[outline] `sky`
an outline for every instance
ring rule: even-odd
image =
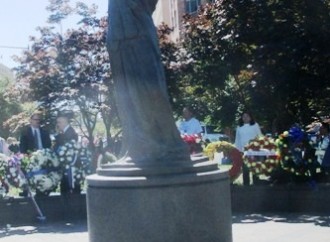
[[[10,58],[14,55],[20,55],[25,48],[28,48],[29,44],[29,36],[39,36],[36,30],[37,26],[47,26],[47,19],[50,14],[45,8],[49,4],[49,0],[1,0],[0,3],[0,63],[10,68],[17,66],[17,64]],[[108,0],[80,0],[88,5],[95,4],[98,6],[98,11],[97,16],[104,16],[107,14],[108,4]],[[62,26],[63,30],[70,28],[74,28],[77,22],[77,19],[72,19],[63,22]],[[78,0],[70,0],[70,2],[74,3]]]

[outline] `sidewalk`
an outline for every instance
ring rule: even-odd
[[[314,216],[309,215],[287,214],[276,215],[272,214],[271,215],[258,214],[254,215],[243,215],[233,216],[233,242],[307,242],[326,242],[330,241],[330,215]]]
[[[289,214],[274,215],[257,214],[253,215],[233,215],[233,242],[251,242],[255,241],[260,242],[326,242],[330,241],[330,215],[324,216],[320,216]],[[0,227],[0,242],[71,242],[75,241],[84,242],[88,242],[88,237],[86,221],[71,222],[67,222],[47,224],[47,223],[30,226],[22,226],[12,227],[8,225],[7,227]]]

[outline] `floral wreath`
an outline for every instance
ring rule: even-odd
[[[59,160],[61,166],[65,175],[68,176],[70,184],[74,186],[74,184],[81,184],[84,182],[86,175],[91,174],[91,167],[90,169],[91,161],[91,154],[89,150],[81,145],[80,143],[74,140],[72,140],[64,145],[59,147],[57,151],[57,156]]]
[[[25,167],[26,177],[30,186],[34,189],[46,194],[55,189],[58,185],[62,177],[60,171],[60,164],[56,155],[51,149],[43,149],[34,152],[27,156],[23,157],[22,163]]]
[[[210,160],[214,160],[214,154],[217,152],[223,152],[232,162],[232,166],[229,170],[229,175],[231,179],[231,181],[233,181],[238,178],[241,173],[242,169],[243,161],[241,152],[232,144],[228,142],[224,141],[216,141],[218,142],[213,142],[208,144],[205,148],[204,150],[204,154],[210,158]]]
[[[257,137],[249,142],[244,148],[244,162],[248,168],[253,174],[258,175],[264,174],[265,175],[270,175],[275,168],[278,167],[279,163],[278,155],[276,153],[277,148],[274,140],[265,136],[260,136],[262,137]]]
[[[201,135],[197,134],[193,134],[191,135],[183,134],[185,135],[181,135],[181,137],[186,144],[188,145],[190,154],[194,154],[195,153],[200,152],[198,148],[201,148],[201,144],[202,138],[201,140]]]
[[[86,175],[91,173],[90,167],[91,161],[91,153],[77,142],[73,140],[60,147],[57,153],[52,151],[51,149],[44,149],[36,151],[28,155],[14,155],[10,157],[0,153],[0,190],[7,193],[10,185],[18,188],[23,186],[28,183],[32,189],[38,190],[40,192],[46,194],[55,189],[58,185],[62,177],[63,172],[68,175],[67,171],[71,171],[73,180],[76,183],[82,183],[85,179]]]
[[[4,192],[5,193],[7,193],[9,189],[9,186],[6,174],[6,172],[8,169],[8,165],[9,157],[8,157],[5,155],[0,153],[0,190]]]
[[[23,174],[20,169],[20,161],[22,157],[19,155],[15,155],[11,157],[6,156],[8,155],[0,154],[0,189],[2,193],[8,193],[10,185],[18,188],[26,184],[26,180]]]
[[[6,179],[9,185],[13,186],[17,188],[21,187],[27,183],[27,181],[21,169],[21,160],[23,156],[21,155],[16,154],[11,157],[7,157],[7,166],[5,172],[6,170]]]
[[[311,176],[310,168],[314,165],[316,165],[315,157],[313,153],[313,145],[307,138],[303,130],[298,127],[294,126],[288,131],[286,131],[279,135],[278,139],[276,141],[282,169],[295,175],[300,176],[307,176],[307,177]]]

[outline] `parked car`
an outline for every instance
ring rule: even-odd
[[[203,141],[205,141],[207,140],[211,142],[220,141],[229,141],[229,137],[226,135],[220,132],[220,131],[217,126],[211,125],[207,125],[203,123],[201,123],[202,129],[203,129],[202,136]]]

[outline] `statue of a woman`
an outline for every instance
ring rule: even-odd
[[[155,164],[159,164],[179,162],[189,162],[190,158],[188,150],[185,144],[182,140],[175,124],[168,98],[166,83],[160,53],[157,34],[152,18],[152,14],[155,9],[158,0],[109,0],[109,24],[107,45],[109,51],[113,76],[115,84],[116,100],[123,129],[123,140],[121,153],[122,157],[117,163],[121,162],[132,163],[142,167],[147,166],[155,166]]]

